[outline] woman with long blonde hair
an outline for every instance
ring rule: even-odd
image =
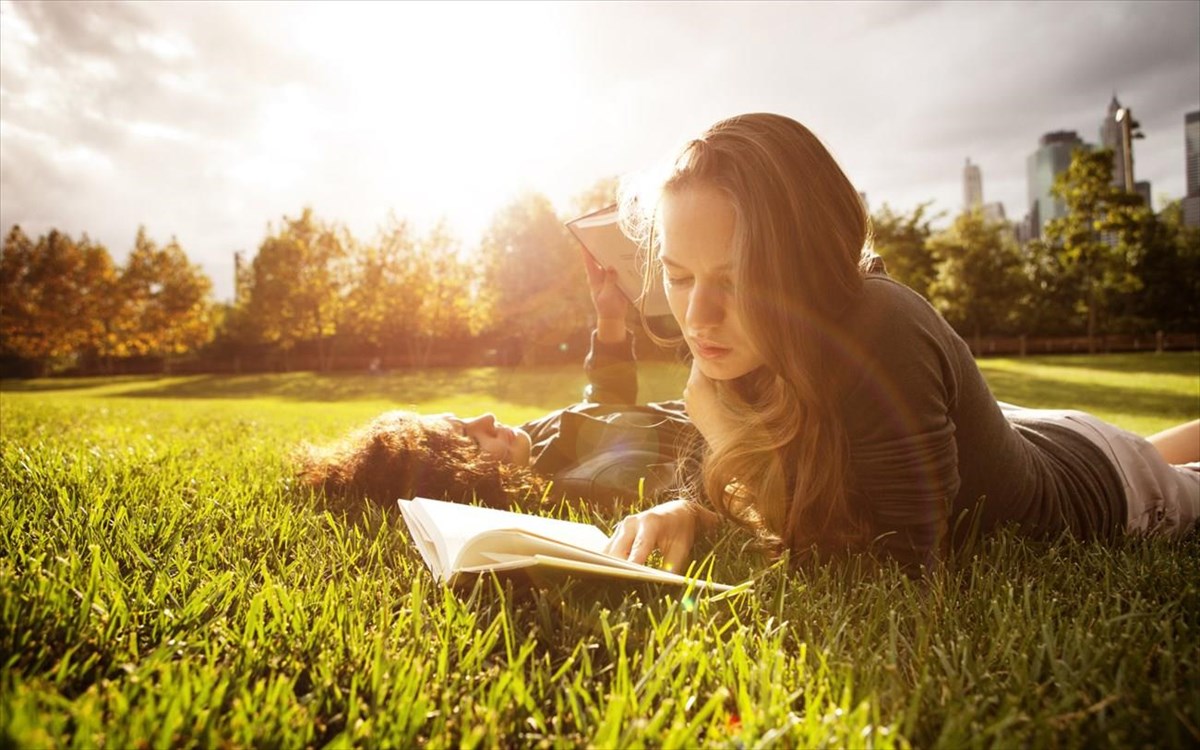
[[[687,497],[624,519],[609,544],[610,552],[640,562],[656,548],[673,567],[685,562],[698,526],[723,517],[748,526],[798,557],[878,546],[912,570],[932,565],[952,543],[957,530],[975,526],[984,532],[1011,523],[1030,536],[1049,538],[1066,531],[1082,538],[1106,539],[1128,531],[1181,534],[1193,527],[1200,507],[1200,470],[1168,464],[1200,460],[1200,421],[1173,436],[1184,450],[1164,456],[1162,438],[1148,442],[1080,412],[1019,410],[995,401],[964,342],[922,297],[871,268],[869,219],[859,195],[822,143],[804,125],[778,114],[749,114],[721,121],[685,146],[654,193],[628,196],[623,205],[625,225],[652,253],[647,283],[661,283],[694,361],[685,396],[690,417],[708,441],[699,484]]]

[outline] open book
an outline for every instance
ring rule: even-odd
[[[514,570],[562,575],[591,576],[680,585],[692,584],[699,589],[726,591],[733,586],[707,582],[640,565],[602,553],[609,537],[597,527],[587,524],[423,498],[398,501],[399,507],[421,556],[440,583],[454,584],[463,575]]]
[[[616,269],[618,286],[628,299],[637,306],[642,293],[646,254],[623,233],[618,222],[618,208],[616,204],[570,221],[566,225],[584,247],[602,267]],[[669,316],[670,311],[661,283],[651,284],[644,311],[646,317]]]

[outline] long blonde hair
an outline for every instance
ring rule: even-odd
[[[686,145],[649,197],[636,187],[622,191],[622,215],[626,231],[643,242],[649,253],[645,284],[662,283],[655,236],[660,197],[702,185],[717,188],[728,197],[735,213],[733,273],[739,313],[766,366],[733,381],[717,382],[718,399],[733,429],[722,436],[711,436],[702,469],[702,486],[708,502],[726,515],[761,530],[765,536],[802,557],[815,550],[837,551],[864,541],[863,524],[851,504],[849,488],[849,444],[837,413],[838,369],[829,354],[837,342],[840,319],[860,293],[869,253],[869,218],[858,193],[822,143],[800,123],[776,114],[749,114],[722,120]]]

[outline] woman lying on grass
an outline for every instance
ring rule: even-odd
[[[306,446],[296,460],[301,481],[335,498],[368,498],[390,507],[397,498],[425,497],[463,501],[477,500],[494,507],[533,507],[543,500],[580,499],[600,511],[615,512],[629,508],[641,497],[654,499],[674,482],[681,457],[697,449],[698,438],[679,401],[638,405],[636,368],[625,322],[628,303],[616,285],[616,272],[603,270],[585,255],[591,293],[598,320],[585,366],[588,382],[583,401],[517,427],[506,426],[488,414],[466,420],[452,414],[424,415],[403,411],[388,412],[329,446]]]
[[[655,256],[645,283],[662,283],[695,365],[684,393],[688,414],[707,441],[700,492],[715,515],[689,500],[670,502],[624,519],[610,542],[608,551],[640,563],[657,548],[670,566],[686,562],[697,527],[728,519],[750,527],[797,559],[877,546],[914,571],[930,566],[972,526],[985,532],[1010,523],[1032,537],[1052,538],[1066,531],[1080,538],[1108,539],[1127,531],[1179,536],[1193,528],[1200,508],[1200,465],[1171,466],[1200,460],[1200,421],[1174,433],[1176,453],[1161,436],[1149,442],[1080,412],[1004,409],[992,396],[966,345],[920,295],[867,267],[870,225],[861,198],[824,146],[803,125],[779,115],[753,114],[724,120],[685,146],[665,180],[648,196],[623,196],[622,220]]]

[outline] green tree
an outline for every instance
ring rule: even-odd
[[[1200,229],[1184,225],[1181,201],[1170,201],[1156,216],[1149,217],[1143,236],[1145,249],[1134,271],[1141,283],[1142,291],[1131,298],[1130,315],[1135,317],[1143,330],[1148,327],[1152,330],[1193,332],[1200,331]]]
[[[1084,327],[1084,319],[1076,307],[1075,288],[1054,249],[1042,240],[1036,239],[1026,244],[1022,251],[1023,273],[1027,292],[1018,308],[1018,326],[1023,333],[1042,335],[1064,335],[1076,333]]]
[[[348,274],[346,263],[352,239],[345,229],[318,221],[307,206],[297,220],[285,217],[278,233],[270,232],[261,244],[252,264],[247,291],[247,319],[260,340],[278,346],[286,356],[301,342],[316,342],[319,369],[329,370],[333,354],[331,339],[337,332]]]
[[[480,244],[486,272],[483,292],[490,308],[490,332],[508,339],[519,347],[521,360],[529,362],[537,359],[537,352],[558,347],[567,336],[587,328],[591,308],[579,248],[546,196],[528,192],[498,212]]]
[[[479,307],[475,303],[478,281],[474,265],[465,260],[458,240],[443,223],[439,223],[416,244],[416,256],[418,275],[424,283],[416,316],[416,336],[411,339],[410,353],[418,366],[426,366],[435,341],[462,341],[476,332],[486,320],[478,311]]]
[[[344,321],[346,333],[354,340],[379,354],[387,350],[407,346],[417,334],[417,317],[428,282],[416,258],[416,241],[409,225],[392,216],[375,241],[368,243],[353,243],[350,248],[349,287],[345,301]]]
[[[618,176],[607,176],[598,180],[589,187],[574,196],[571,201],[571,215],[568,220],[609,206],[617,202],[617,194],[620,182]]]
[[[465,339],[478,329],[480,305],[475,304],[479,281],[474,265],[463,258],[459,241],[443,223],[436,224],[424,237],[415,237],[409,225],[393,218],[374,243],[357,245],[353,249],[352,281],[346,299],[345,329],[358,341],[380,353],[387,349],[404,349],[414,364],[425,367],[436,343]]]
[[[930,254],[936,259],[936,276],[930,287],[930,301],[960,333],[972,335],[974,352],[980,354],[982,332],[997,333],[1011,331],[1016,320],[1025,288],[1021,254],[1007,226],[1002,223],[988,221],[979,209],[961,213],[949,228],[932,236],[928,244]]]
[[[911,213],[898,213],[885,204],[871,218],[874,250],[885,260],[889,275],[927,298],[937,274],[936,261],[927,244],[932,235],[931,222],[938,217],[929,215],[930,201],[919,204]]]
[[[135,240],[135,245],[121,274],[119,287],[124,308],[116,311],[118,336],[124,340],[118,352],[162,358],[164,371],[169,371],[172,357],[189,352],[211,341],[214,335],[212,291],[212,282],[197,265],[192,264],[175,238],[161,249],[147,236],[144,227],[140,227]]]
[[[1143,249],[1141,236],[1147,221],[1148,210],[1136,194],[1129,194],[1112,184],[1112,151],[1108,149],[1090,150],[1076,148],[1069,168],[1056,178],[1052,191],[1065,202],[1068,214],[1047,223],[1046,237],[1058,254],[1062,268],[1075,287],[1077,304],[1085,313],[1089,352],[1095,352],[1097,334],[1110,309],[1120,296],[1137,291],[1141,283],[1133,272]]]
[[[15,224],[6,237],[0,257],[0,348],[33,363],[39,374],[44,374],[52,364],[72,362],[85,348],[103,339],[103,310],[105,302],[112,298],[113,265],[107,249],[84,236],[79,243],[55,229],[33,241]]]

